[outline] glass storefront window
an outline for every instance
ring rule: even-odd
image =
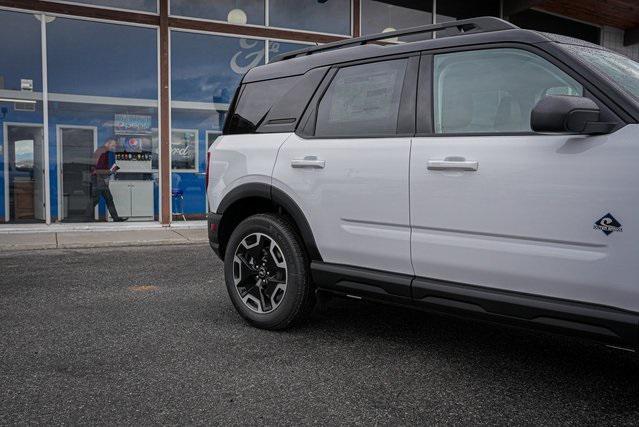
[[[118,9],[121,9],[137,11],[153,13],[158,13],[158,0],[57,0],[59,2],[85,5]],[[45,0],[48,1],[56,1],[56,0]]]
[[[158,220],[159,209],[157,144],[153,142],[157,137],[158,121],[157,36],[156,29],[63,18],[56,18],[47,24],[48,77],[49,89],[49,128],[51,215],[53,221],[70,222],[136,220]]]
[[[313,44],[304,44],[287,42],[283,42],[272,40],[268,41],[269,56],[269,61],[281,54],[313,46],[316,46]]]
[[[387,32],[419,26],[428,25],[433,23],[433,17],[432,13],[433,7],[432,1],[416,2],[405,0],[391,0],[387,1],[371,0],[363,0],[361,6],[361,17],[362,35],[366,35]],[[431,34],[426,34],[399,38],[400,41],[405,41],[422,40],[427,38],[431,38]]]
[[[0,53],[0,90],[21,90],[21,80],[27,79],[33,82],[33,92],[42,92],[41,49],[41,24],[39,20],[39,15],[28,13],[20,13],[0,10],[0,39],[7,41],[11,39],[11,43],[3,43]]]
[[[269,25],[276,27],[335,34],[346,35],[351,35],[351,0],[333,0],[327,1],[305,0],[269,0]]]
[[[38,15],[0,10],[0,38],[6,41],[0,48],[0,164],[2,168],[0,175],[0,222],[44,222],[46,218],[45,193],[45,150],[43,124],[41,48],[41,24]]]
[[[265,60],[265,41],[253,39],[171,31],[171,84],[172,104],[171,115],[172,137],[171,145],[172,159],[172,207],[174,219],[204,219],[207,212],[204,177],[206,165],[206,151],[210,145],[221,132],[231,99],[243,75],[252,67],[263,64]]]
[[[264,0],[219,0],[213,1],[203,0],[171,0],[170,7],[170,11],[171,15],[210,20],[223,21],[233,24],[244,25],[242,24],[264,25],[265,11],[265,4]]]
[[[204,102],[209,103],[229,103],[238,84],[245,73],[252,67],[263,64],[265,56],[264,41],[252,39],[173,31],[171,35],[171,83],[172,101]]]
[[[463,0],[443,0],[437,2],[437,9],[436,22],[438,23],[458,20],[472,18],[482,16],[491,16],[500,17],[500,0],[489,0],[478,2],[470,2]],[[458,34],[457,29],[449,29],[437,32],[437,37],[449,36]]]

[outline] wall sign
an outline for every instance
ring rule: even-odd
[[[260,64],[264,59],[265,54],[262,48],[264,42],[259,40],[240,39],[239,44],[241,49],[234,54],[230,62],[230,67],[232,71],[242,76],[252,68]],[[260,50],[252,50],[257,47]]]
[[[173,171],[194,172],[198,171],[198,130],[178,130],[174,129],[172,132],[171,145],[171,166]]]
[[[151,116],[145,115],[119,114],[115,114],[114,123],[114,131],[116,135],[148,135],[152,133],[151,125],[152,120]]]

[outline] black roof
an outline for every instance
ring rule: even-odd
[[[271,63],[253,68],[244,77],[243,82],[252,82],[304,74],[313,68],[345,62],[427,50],[486,43],[517,42],[535,44],[561,40],[552,38],[548,35],[535,31],[522,29],[506,21],[492,17],[477,18],[411,28],[403,30],[344,40],[319,46],[315,46],[283,54],[275,58]],[[458,35],[405,43],[389,44],[374,44],[371,42],[407,35],[432,32],[454,27],[459,31]]]

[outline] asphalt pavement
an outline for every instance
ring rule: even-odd
[[[307,323],[289,331],[269,332],[249,327],[235,312],[224,288],[222,266],[206,245],[64,250],[60,249],[0,254],[0,424],[229,424],[240,425],[357,424],[507,424],[554,425],[558,424],[637,425],[639,421],[639,356],[578,340],[430,315],[345,299],[324,300]]]

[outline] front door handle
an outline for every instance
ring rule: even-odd
[[[427,161],[427,170],[452,170],[473,171],[477,171],[479,165],[478,161],[468,160],[464,158],[456,157],[448,157],[444,159],[435,159]]]
[[[298,159],[293,159],[291,162],[291,166],[294,168],[314,168],[323,169],[325,166],[325,161],[317,158],[317,156],[305,156],[304,158]]]

